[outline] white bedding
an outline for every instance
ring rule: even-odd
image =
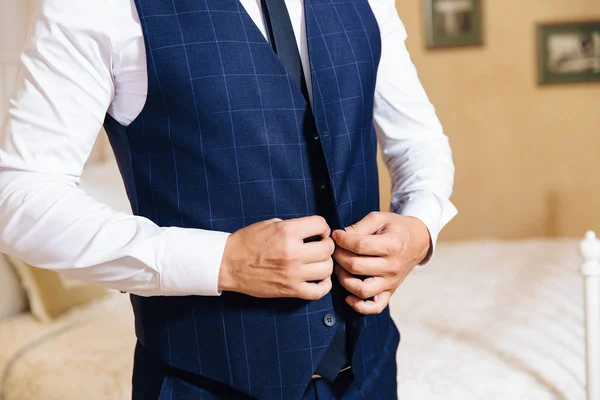
[[[520,242],[478,242],[440,245],[432,264],[413,273],[392,299],[392,312],[403,335],[398,355],[399,398],[413,400],[460,399],[507,400],[584,399],[584,359],[582,297],[582,283],[578,270],[580,259],[577,252],[578,240],[532,240]],[[116,295],[106,301],[74,312],[52,325],[39,324],[25,314],[0,323],[0,400],[25,400],[126,399],[129,395],[134,340],[132,315],[126,296]]]
[[[585,398],[584,344],[582,278],[579,272],[578,240],[531,240],[522,242],[478,242],[441,246],[432,264],[413,273],[392,299],[393,313],[403,337],[398,354],[399,393],[402,399],[483,399],[530,400],[563,399],[581,400]]]

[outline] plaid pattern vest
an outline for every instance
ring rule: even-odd
[[[126,128],[107,115],[105,126],[118,162],[134,213],[148,218],[161,226],[175,226],[232,232],[253,223],[275,217],[284,219],[317,214],[324,209],[334,210],[329,219],[336,227],[351,225],[379,207],[378,180],[373,112],[374,93],[381,46],[379,28],[367,0],[304,0],[314,105],[308,104],[261,33],[238,0],[135,0],[145,39],[148,73],[148,98],[140,115]],[[132,297],[138,341],[164,363],[219,381],[259,398],[300,398],[336,331],[323,321],[325,314],[335,313],[331,294],[313,302],[296,299],[259,299],[235,293],[224,293],[219,297]],[[350,312],[346,318],[353,371],[359,387],[374,372],[390,332],[396,332],[387,309],[381,315],[364,317]],[[314,164],[316,157],[324,157],[325,162]],[[323,190],[329,191],[330,197],[318,195]]]

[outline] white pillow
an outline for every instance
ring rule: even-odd
[[[20,281],[13,268],[8,262],[4,255],[0,253],[0,319],[17,314],[26,310],[27,310],[28,306],[26,293]]]

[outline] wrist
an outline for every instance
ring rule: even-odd
[[[219,270],[218,283],[218,291],[235,291],[237,285],[236,284],[234,269],[235,261],[232,257],[232,249],[236,247],[231,243],[235,241],[234,235],[231,235],[227,238]]]
[[[412,229],[412,242],[416,249],[416,254],[415,258],[417,262],[417,265],[423,262],[429,255],[432,245],[432,239],[429,230],[423,221],[415,217],[407,217],[413,222],[411,223]]]

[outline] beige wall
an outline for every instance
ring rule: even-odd
[[[425,51],[421,0],[397,0],[398,11],[409,32],[408,46],[426,89],[450,138],[457,170],[454,200],[461,213],[443,232],[442,238],[449,240],[489,237],[516,238],[535,236],[580,236],[588,228],[600,229],[600,84],[577,84],[541,87],[537,85],[535,27],[538,22],[600,18],[600,1],[593,0],[484,0],[485,47]],[[389,201],[389,178],[382,172],[382,206],[386,208]]]
[[[29,1],[22,0],[16,1],[4,1],[0,0],[0,127],[5,117],[5,112],[8,105],[8,97],[13,88],[15,78],[18,68],[18,56],[25,40],[25,36],[30,10]]]

